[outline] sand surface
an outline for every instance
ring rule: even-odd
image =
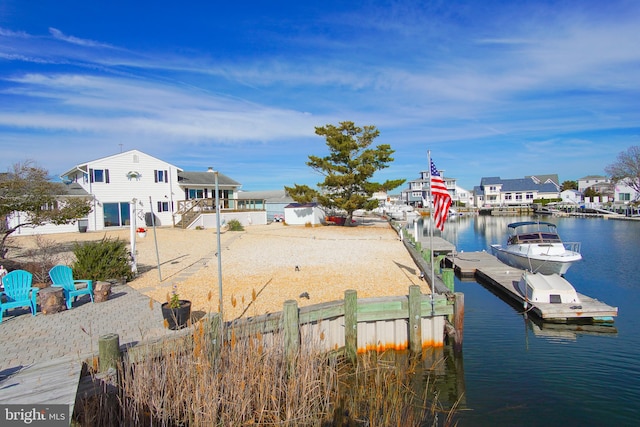
[[[220,234],[224,316],[226,320],[282,310],[284,301],[294,299],[301,306],[342,299],[346,289],[356,289],[359,298],[407,294],[411,284],[421,285],[422,291],[428,294],[428,288],[420,278],[418,269],[395,231],[384,220],[364,219],[357,227],[324,226],[316,227],[290,226],[279,223],[247,226],[244,231],[225,231]],[[174,287],[181,298],[192,300],[192,310],[219,311],[217,240],[216,230],[185,230],[174,228],[157,228],[155,235],[151,229],[144,238],[135,237],[139,274],[129,285],[159,302],[165,302]],[[104,232],[70,233],[40,236],[69,251],[72,242],[101,239],[105,236],[131,241],[129,229]],[[12,239],[11,255],[18,256],[36,245],[36,238],[32,236],[17,236]],[[72,253],[61,252],[61,262],[69,264],[72,260]]]

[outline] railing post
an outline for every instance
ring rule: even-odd
[[[357,351],[357,292],[354,290],[346,290],[344,294],[345,308],[345,353],[347,357],[352,363],[356,363]]]
[[[422,351],[422,334],[421,327],[422,319],[421,306],[422,294],[418,285],[411,285],[409,288],[408,318],[409,332],[409,350],[415,353]]]

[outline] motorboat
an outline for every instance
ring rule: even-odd
[[[518,282],[517,289],[526,302],[533,303],[572,304],[580,304],[580,300],[574,287],[565,279],[557,274],[548,275],[537,273],[532,273],[525,271]]]
[[[509,224],[508,228],[509,234],[506,246],[498,244],[491,245],[492,252],[499,260],[511,266],[535,273],[564,275],[572,264],[582,259],[579,242],[563,242],[556,231],[556,225],[550,222],[534,221],[523,221]]]
[[[599,323],[611,323],[617,314],[618,309],[607,305],[587,296],[579,294],[573,286],[563,277],[558,274],[547,275],[539,273],[532,273],[524,270],[519,281],[514,283],[518,296],[522,301],[526,312],[531,310],[545,321],[554,322],[579,321],[587,321]]]

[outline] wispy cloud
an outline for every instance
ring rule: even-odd
[[[66,35],[61,31],[55,28],[51,27],[49,29],[50,34],[56,39],[64,41],[73,44],[81,46],[90,47],[110,47],[108,44],[96,42],[96,41]]]

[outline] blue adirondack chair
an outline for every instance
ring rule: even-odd
[[[10,272],[2,278],[4,289],[0,294],[0,322],[2,322],[3,312],[9,309],[20,307],[29,307],[34,317],[36,315],[37,305],[36,299],[39,288],[32,286],[32,274],[23,270],[15,270]]]
[[[49,271],[49,275],[52,281],[52,286],[62,287],[64,295],[66,301],[67,309],[71,309],[73,301],[77,300],[77,297],[85,294],[89,295],[92,302],[93,302],[93,291],[92,280],[74,280],[72,270],[70,267],[63,265],[56,265]],[[76,287],[81,284],[86,284],[86,287]]]

